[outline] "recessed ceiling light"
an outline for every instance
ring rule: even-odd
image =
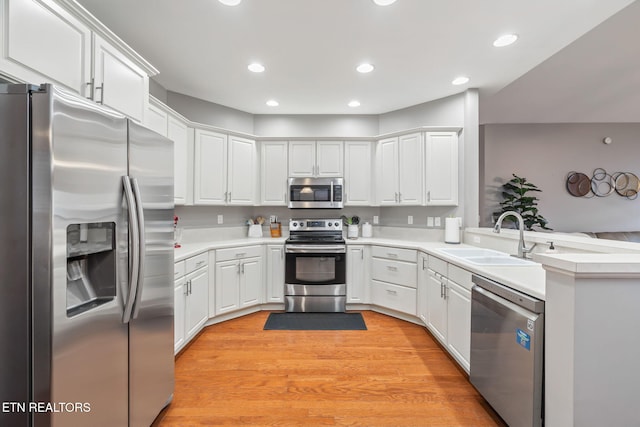
[[[454,85],[461,85],[467,83],[469,80],[469,78],[464,76],[461,76],[456,78],[452,81],[453,86]]]
[[[258,63],[251,63],[248,67],[249,70],[255,73],[260,73],[265,71],[265,68],[262,64]]]
[[[219,2],[225,5],[230,6],[235,6],[241,3],[242,0],[219,0]]]
[[[358,107],[361,105],[359,101],[355,100],[353,100],[348,103],[348,106],[353,108]]]
[[[368,73],[374,70],[374,66],[372,64],[366,63],[361,63],[356,69],[358,72],[363,73]]]
[[[278,101],[272,99],[267,101],[266,104],[267,105],[271,107],[275,107],[279,106],[279,105]]]
[[[518,38],[519,37],[515,34],[506,34],[499,37],[493,42],[493,46],[498,47],[502,47],[510,45],[514,43]]]
[[[373,0],[376,5],[385,6],[393,4],[396,0]]]

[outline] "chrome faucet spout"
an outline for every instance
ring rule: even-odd
[[[522,258],[526,258],[526,254],[530,252],[534,247],[528,248],[526,247],[524,239],[524,221],[522,217],[518,212],[512,211],[508,211],[501,214],[496,223],[493,231],[496,233],[500,233],[502,223],[504,219],[508,216],[512,216],[516,218],[518,222],[519,236],[518,253],[518,257]]]

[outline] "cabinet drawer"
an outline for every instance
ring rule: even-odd
[[[185,275],[186,273],[185,260],[177,262],[174,265],[174,280]]]
[[[252,257],[260,257],[262,254],[262,247],[258,245],[253,246],[237,247],[236,248],[220,249],[216,251],[216,258],[217,262]]]
[[[446,277],[448,276],[447,269],[447,262],[435,257],[430,255],[429,258],[428,264],[430,269]]]
[[[416,289],[373,280],[371,287],[371,300],[373,304],[416,316],[416,309],[417,293]]]
[[[205,253],[189,258],[185,260],[186,264],[186,275],[198,269],[207,265],[208,263],[208,253]]]
[[[378,246],[372,246],[372,255],[373,257],[393,259],[395,260],[411,262],[415,263],[417,259],[417,253],[415,250]]]
[[[473,285],[472,280],[472,273],[453,264],[449,264],[448,271],[448,279],[454,282],[460,286],[470,291]]]
[[[406,286],[413,288],[417,288],[417,265],[413,263],[392,260],[379,258],[372,258],[372,279]]]

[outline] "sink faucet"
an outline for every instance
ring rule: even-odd
[[[518,220],[519,236],[518,253],[518,257],[522,258],[526,258],[526,254],[531,252],[536,245],[536,244],[529,248],[526,247],[524,239],[524,221],[521,215],[514,211],[508,211],[501,214],[496,223],[493,231],[496,233],[500,233],[502,223],[505,217],[509,216],[513,216]]]

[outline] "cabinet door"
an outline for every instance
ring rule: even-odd
[[[215,287],[215,294],[216,315],[239,309],[240,291],[239,283],[240,273],[240,262],[233,259],[233,261],[216,262]]]
[[[398,202],[398,138],[388,138],[378,142],[377,157],[378,155],[378,165],[376,177],[376,190],[378,203],[381,205],[396,205]]]
[[[417,312],[418,316],[426,326],[428,319],[427,315],[428,311],[427,300],[428,302],[428,270],[427,266],[428,260],[428,256],[424,254],[420,254],[418,260],[418,278],[417,301]]]
[[[373,181],[372,176],[372,143],[367,141],[364,142],[356,141],[345,142],[345,166],[344,170],[345,184],[345,190],[344,201],[345,205],[354,206],[360,205],[365,206],[372,206],[372,200]]]
[[[248,307],[257,305],[262,302],[261,296],[263,291],[262,286],[262,279],[263,275],[261,258],[248,258],[241,261],[240,288],[240,307]]]
[[[261,204],[272,206],[286,206],[287,202],[288,154],[288,146],[286,141],[263,142],[261,146]]]
[[[233,205],[255,205],[255,191],[257,183],[257,177],[256,173],[257,167],[257,154],[255,141],[230,135],[228,145],[229,149],[228,158],[229,169],[228,182],[228,204]]]
[[[343,161],[344,157],[343,141],[318,141],[316,147],[316,176],[321,177],[342,177],[344,173]]]
[[[433,206],[458,206],[458,140],[457,133],[453,132],[426,132],[425,151],[425,169],[426,205]]]
[[[144,71],[98,35],[94,34],[94,77],[95,81],[94,98],[97,102],[108,106],[140,122],[144,122],[144,116],[147,108],[149,91],[148,84],[148,76]]]
[[[368,301],[366,294],[365,261],[365,246],[354,246],[348,245],[347,250],[347,276],[346,280],[347,290],[347,303],[367,303]]]
[[[471,293],[456,283],[448,280],[447,300],[448,304],[447,311],[447,347],[449,351],[463,367],[469,373],[470,366],[469,362],[470,358]]]
[[[423,201],[423,177],[422,138],[419,132],[414,134],[401,136],[399,139],[399,157],[398,178],[399,182],[398,193],[398,197],[400,205],[420,205]]]
[[[288,147],[288,169],[290,177],[313,177],[316,173],[316,143],[313,141],[290,141]]]
[[[428,272],[427,287],[427,325],[433,334],[446,346],[447,326],[447,310],[446,301],[444,298],[444,285],[441,278],[434,271],[430,270]]]
[[[175,281],[174,294],[174,352],[177,352],[181,348],[185,341],[185,309],[187,293],[186,279],[183,277]]]
[[[195,159],[194,182],[194,204],[199,205],[225,205],[227,198],[227,136],[223,134],[197,129],[195,131]]]
[[[186,334],[188,339],[195,335],[201,328],[208,318],[208,268],[204,267],[186,276],[189,290],[189,295],[187,296],[186,317]]]
[[[88,97],[92,94],[90,88],[92,56],[91,32],[89,28],[51,0],[0,0],[0,31],[0,70],[15,79],[32,83],[51,82],[62,85],[82,96]]]
[[[145,124],[148,128],[161,135],[166,137],[168,128],[168,113],[163,109],[155,105],[150,103],[148,106],[147,114],[145,116]]]
[[[284,302],[284,276],[285,272],[284,267],[284,245],[267,245],[267,266],[266,302],[271,303],[280,303]]]
[[[184,205],[188,203],[188,196],[193,180],[190,174],[191,169],[188,162],[189,144],[189,133],[187,125],[175,117],[168,116],[167,136],[174,142],[174,201],[176,205]]]

